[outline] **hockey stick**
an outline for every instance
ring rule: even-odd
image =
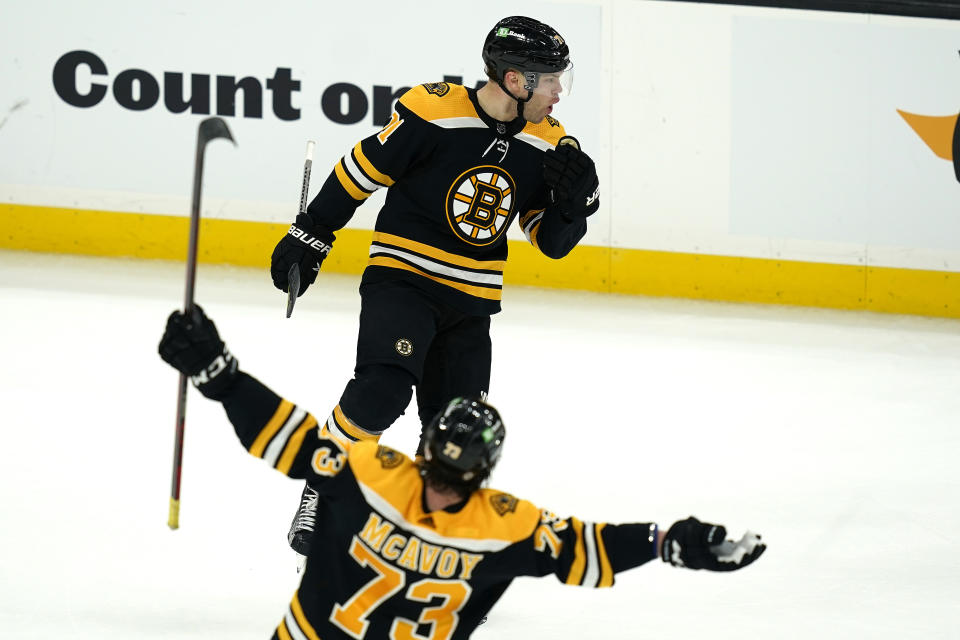
[[[292,264],[288,272],[288,297],[286,311],[286,317],[289,318],[291,317],[295,302],[299,294],[300,286],[300,274],[298,264]]]
[[[197,257],[202,179],[205,147],[212,139],[225,138],[236,144],[224,120],[218,117],[209,117],[200,123],[198,132],[193,185],[185,286],[184,314],[190,316],[194,307],[194,295]],[[186,398],[188,377],[181,372],[179,378],[173,467],[168,522],[170,529],[176,530],[179,526],[179,509]]]
[[[309,186],[315,142],[311,140],[307,142],[306,157],[304,167],[302,186],[299,207],[299,214],[306,214]],[[297,298],[300,291],[300,276],[298,264],[292,264],[288,272],[288,295],[286,311],[286,317],[290,318]]]

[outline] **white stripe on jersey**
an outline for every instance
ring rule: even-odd
[[[287,443],[288,438],[303,421],[306,415],[306,411],[298,407],[296,407],[277,435],[272,440],[266,449],[263,458],[267,462],[274,467],[278,459]]]
[[[441,118],[428,121],[443,128],[486,128],[487,126],[479,117],[455,117],[453,118]]]
[[[585,538],[584,542],[587,554],[586,568],[582,584],[584,586],[593,587],[597,586],[600,574],[600,570],[594,534],[595,528],[595,523],[584,523],[584,534]]]
[[[544,213],[542,210],[541,212],[531,218],[523,228],[523,231],[528,241],[532,243],[533,241],[531,235],[532,229],[535,223],[543,217]]]
[[[368,191],[375,191],[385,185],[382,185],[372,181],[365,176],[354,160],[351,153],[347,153],[342,159],[348,174],[362,187]]]
[[[310,640],[301,629],[297,623],[291,608],[288,608],[283,620],[286,622],[286,626],[290,633],[291,637],[295,640]]]
[[[432,544],[448,546],[463,550],[475,552],[494,552],[501,551],[515,542],[496,539],[480,539],[447,537],[404,519],[401,513],[391,504],[372,489],[358,480],[356,481],[367,503],[389,520],[409,531],[421,539]]]
[[[356,440],[344,432],[337,423],[333,414],[331,413],[326,423],[327,428],[332,439],[340,443],[342,448],[345,447],[349,447]]]
[[[554,145],[536,136],[522,132],[515,134],[515,138],[531,145],[543,151],[554,148]]]
[[[388,254],[401,257],[419,266],[432,272],[465,280],[472,283],[503,286],[503,274],[485,274],[468,271],[447,266],[416,254],[399,249],[372,244],[369,253],[371,257],[380,254]]]

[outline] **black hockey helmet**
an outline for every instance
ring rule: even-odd
[[[572,70],[569,54],[569,48],[564,39],[555,29],[532,18],[521,16],[512,16],[500,20],[487,35],[483,48],[482,57],[487,69],[487,73],[502,87],[505,73],[510,70],[520,71],[525,77],[525,90],[532,92],[538,88],[540,73],[563,74]],[[569,94],[571,81],[567,80],[563,90]]]
[[[438,413],[424,429],[423,438],[423,450],[425,475],[438,480],[443,484],[471,491],[475,490],[488,475],[500,457],[505,433],[504,425],[496,409],[481,399],[457,397],[450,401],[444,410]]]

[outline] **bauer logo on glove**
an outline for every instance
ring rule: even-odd
[[[591,195],[587,197],[585,205],[586,207],[590,207],[599,197],[600,189],[599,185],[597,185],[596,189]]]
[[[329,253],[331,246],[325,243],[321,240],[307,231],[298,227],[292,223],[287,233],[298,239],[312,249],[319,251],[325,254]]]
[[[302,296],[309,286],[315,282],[322,263],[329,253],[335,238],[333,234],[323,227],[314,224],[309,215],[303,213],[299,215],[275,248],[271,257],[271,276],[275,287],[287,293],[290,282],[291,266],[297,266],[301,278],[296,296]]]

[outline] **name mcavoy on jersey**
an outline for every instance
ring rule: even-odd
[[[424,574],[433,574],[442,579],[452,578],[459,571],[457,578],[463,580],[470,580],[474,570],[483,558],[483,554],[472,554],[456,549],[429,544],[414,535],[405,535],[396,531],[393,523],[383,520],[375,513],[371,512],[365,525],[358,538],[388,561],[406,569]]]

